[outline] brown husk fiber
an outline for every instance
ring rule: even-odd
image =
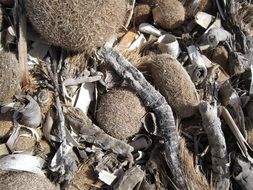
[[[187,146],[186,148],[185,140],[182,138],[181,137],[180,144],[180,152],[179,154],[181,162],[184,175],[185,175],[189,190],[211,190],[212,188],[209,184],[207,180],[203,174],[199,171],[199,169],[194,166],[194,162],[192,153],[189,152]]]
[[[147,4],[141,4],[137,5],[134,9],[134,20],[136,25],[138,25],[144,22],[148,22],[147,21],[151,13],[151,9],[149,5]]]
[[[25,3],[27,14],[33,26],[46,40],[54,45],[70,50],[77,51],[85,51],[90,52],[94,48],[101,46],[121,28],[124,24],[125,18],[126,18],[127,6],[126,0],[61,0],[27,0]]]
[[[146,114],[145,108],[142,104],[136,93],[131,90],[124,88],[117,88],[119,89],[114,89],[102,96],[98,106],[97,115],[97,120],[99,125],[105,132],[114,137],[118,139],[125,139],[128,137],[133,135],[139,131],[141,124],[141,118]]]
[[[0,139],[4,138],[8,138],[10,135],[12,131],[14,124],[13,126],[12,117],[12,113],[10,112],[6,112],[8,113],[1,113],[0,116]]]
[[[8,172],[2,172],[0,175],[0,189],[3,190],[59,190],[60,188],[55,186],[53,183],[52,183],[45,177],[40,176],[32,173],[24,172],[16,172],[10,171]]]
[[[153,10],[153,14],[154,22],[160,26],[165,29],[170,30],[177,28],[184,22],[185,18],[185,9],[182,4],[182,3],[177,0],[157,0],[157,5]]]
[[[154,81],[155,85],[161,93],[166,99],[168,103],[180,118],[184,118],[189,117],[193,115],[197,112],[197,107],[199,103],[199,98],[195,87],[190,77],[186,71],[180,63],[175,59],[165,54],[161,54],[153,57],[153,62],[151,70],[152,74],[152,77]]]
[[[0,52],[0,98],[0,104],[1,104],[8,101],[9,100],[18,92],[19,92],[20,88],[19,84],[20,80],[20,74],[19,65],[17,60],[14,54],[7,52]]]

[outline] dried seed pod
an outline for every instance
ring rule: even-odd
[[[13,126],[12,117],[12,113],[10,112],[6,113],[0,113],[0,139],[7,137],[11,134]]]
[[[60,190],[60,188],[55,186],[54,184],[49,181],[50,180],[45,177],[41,176],[31,173],[25,172],[19,172],[10,171],[6,172],[1,172],[0,175],[0,189],[5,190],[28,190],[26,189],[40,190],[44,189],[51,190]]]
[[[195,87],[190,77],[186,71],[178,61],[170,56],[165,54],[161,54],[154,57],[151,69],[153,79],[155,84],[161,93],[166,99],[169,104],[179,117],[184,118],[191,116],[197,112],[197,107],[199,103],[199,98]]]
[[[157,0],[157,6],[151,11],[153,12],[154,22],[161,26],[161,27],[165,29],[170,30],[174,29],[178,27],[184,22],[185,18],[185,10],[182,4],[182,3],[177,0]]]
[[[20,130],[19,135],[14,144],[13,150],[14,149],[16,151],[30,151],[35,147],[36,143],[36,141],[34,137],[32,136],[31,131],[26,130],[28,129],[23,128],[21,129]]]
[[[13,97],[14,95],[20,91],[20,85],[19,87],[20,79],[20,74],[19,65],[17,60],[14,54],[7,52],[1,52],[0,55],[0,90],[1,88],[0,95],[0,104],[7,101]]]
[[[101,1],[85,0],[87,1],[79,0],[71,0],[67,1],[57,0],[52,1],[50,0],[27,0],[25,3],[27,14],[33,26],[46,40],[54,45],[70,50],[77,51],[85,51],[89,52],[92,49],[101,46],[109,39],[116,34],[117,30],[124,25],[127,9],[127,4],[126,0],[107,0]]]
[[[128,89],[118,88],[120,89],[114,89],[102,96],[98,106],[97,116],[97,120],[100,126],[105,132],[114,137],[118,139],[125,139],[128,137],[133,135],[139,131],[141,124],[141,118],[146,114],[145,108],[136,94],[132,91]]]
[[[148,22],[147,21],[151,13],[151,9],[149,5],[147,4],[140,4],[136,6],[134,10],[134,15],[135,19],[134,17],[135,21],[134,19],[136,25],[138,25],[144,22]]]

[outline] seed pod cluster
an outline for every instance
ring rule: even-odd
[[[189,117],[193,115],[197,112],[197,107],[199,103],[199,98],[195,87],[190,77],[186,71],[180,63],[175,59],[166,54],[161,54],[154,57],[151,70],[152,74],[152,77],[154,81],[155,85],[161,93],[166,99],[169,104],[179,117],[184,118]]]
[[[105,132],[114,137],[118,139],[125,139],[130,136],[134,135],[136,133],[140,130],[142,116],[143,117],[146,113],[145,109],[137,95],[132,91],[128,89],[122,88],[117,88],[119,89],[114,89],[102,96],[98,106],[97,115],[97,120],[100,126]]]

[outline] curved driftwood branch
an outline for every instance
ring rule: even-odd
[[[167,103],[165,99],[145,78],[142,73],[128,62],[120,53],[115,50],[111,48],[101,48],[98,53],[105,61],[109,63],[119,76],[128,81],[132,88],[136,91],[146,107],[153,110],[157,118],[159,127],[157,134],[164,139],[165,157],[167,163],[173,175],[175,183],[179,189],[187,189],[186,182],[182,172],[179,157],[179,134],[176,128],[173,113],[171,107]]]

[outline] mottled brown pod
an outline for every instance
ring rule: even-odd
[[[0,175],[0,189],[3,190],[26,190],[30,189],[37,190],[41,190],[45,189],[50,190],[59,190],[60,188],[55,186],[54,184],[49,181],[46,177],[40,176],[36,174],[25,172],[18,172],[10,171],[8,172],[1,172]]]
[[[149,5],[147,4],[140,4],[136,6],[134,10],[134,21],[136,25],[138,25],[142,23],[147,22],[148,19],[151,13],[151,9]]]
[[[156,7],[152,10],[153,14],[154,22],[160,26],[165,29],[170,30],[177,28],[184,22],[185,18],[185,9],[182,4],[182,3],[177,0],[157,0],[157,2]]]
[[[113,36],[115,35],[119,28],[123,26],[126,18],[127,8],[127,4],[126,0],[105,0],[101,1],[87,0],[70,0],[66,1],[58,0],[50,1],[52,0],[25,0],[25,5],[28,17],[34,27],[46,40],[54,45],[70,50],[77,51],[89,51],[94,48],[101,46]]]
[[[20,88],[19,84],[20,82],[20,74],[19,65],[15,55],[11,53],[5,52],[0,52],[0,90],[1,88],[0,95],[0,104],[1,104],[11,99],[15,94],[19,92]]]
[[[118,139],[125,139],[128,137],[133,135],[139,131],[141,124],[141,118],[146,114],[145,108],[135,92],[128,89],[118,88],[119,89],[114,89],[102,96],[98,106],[97,115],[97,120],[99,125],[105,132],[114,137]]]
[[[166,99],[168,103],[177,114],[181,118],[185,118],[189,117],[193,115],[198,111],[197,107],[199,103],[199,98],[195,87],[190,77],[186,71],[180,63],[175,59],[166,54],[162,54],[154,57],[151,70],[152,70],[152,77],[156,86],[161,93]]]

